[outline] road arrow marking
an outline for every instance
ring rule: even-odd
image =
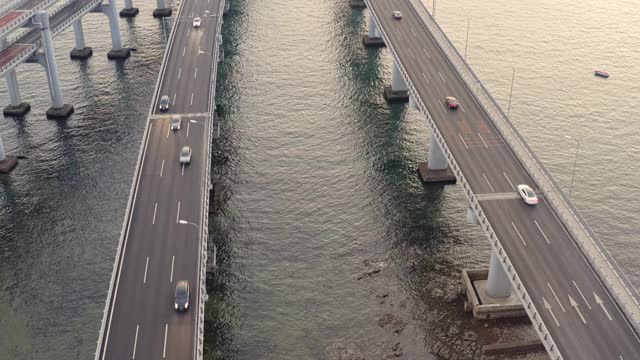
[[[578,305],[575,301],[571,296],[569,296],[570,304],[574,308],[584,324],[587,324],[585,319],[581,313],[578,307]]]
[[[559,327],[560,325],[556,317],[552,311],[552,307],[551,306],[543,296],[543,300],[544,306],[548,311],[554,320],[557,326]]]
[[[594,292],[595,299],[596,303],[600,305],[602,309],[605,313],[609,320],[611,321],[612,319],[610,315],[605,307],[603,302],[601,298],[599,298],[597,294]]]

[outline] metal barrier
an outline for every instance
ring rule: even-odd
[[[160,82],[166,69],[167,60],[175,35],[175,30],[179,21],[174,21],[172,28],[168,46],[163,56],[160,72],[161,75],[158,77],[150,106],[144,133],[140,148],[128,201],[125,213],[124,221],[118,245],[108,292],[99,335],[95,357],[94,360],[99,360],[102,352],[103,342],[106,328],[107,318],[111,312],[114,290],[122,260],[124,246],[130,224],[131,216],[131,212],[141,174],[141,167],[143,162],[144,152],[148,142],[150,125],[153,114],[153,111],[160,86]],[[176,18],[178,18],[182,10],[184,1],[180,3],[178,13]]]
[[[390,49],[393,58],[406,82],[409,92],[414,98],[419,109],[425,114],[428,123],[435,136],[434,136],[447,158],[451,169],[462,188],[469,202],[471,207],[479,220],[481,226],[489,238],[492,247],[498,255],[503,267],[509,276],[514,288],[542,341],[550,357],[554,360],[559,360],[563,359],[545,324],[543,322],[537,310],[497,237],[483,211],[476,197],[457,163],[429,112],[419,96],[417,91],[400,60],[381,23],[371,5],[370,0],[364,0],[369,9],[384,40],[386,45]]]
[[[206,276],[208,253],[208,221],[211,181],[212,144],[215,116],[216,77],[217,72],[219,52],[219,47],[221,44],[221,30],[223,22],[223,11],[226,0],[221,0],[219,6],[217,13],[218,20],[215,35],[214,46],[212,55],[213,59],[211,67],[211,72],[213,79],[210,85],[210,95],[208,109],[210,116],[208,120],[209,141],[207,155],[205,174],[202,185],[203,191],[203,207],[202,211],[203,217],[201,233],[202,238],[200,260],[200,288],[197,327],[197,360],[203,360],[204,334],[204,325],[205,303],[208,297],[206,289]]]
[[[610,254],[561,188],[532,150],[528,144],[496,102],[437,23],[433,19],[426,7],[420,0],[408,0],[413,9],[422,20],[427,29],[467,87],[471,93],[475,93],[475,99],[488,116],[504,138],[518,159],[543,191],[547,200],[564,225],[595,271],[607,286],[611,295],[615,298],[636,332],[640,333],[640,307],[638,291],[624,273],[621,268]]]

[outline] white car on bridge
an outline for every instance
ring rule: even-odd
[[[195,17],[193,20],[193,27],[195,28],[199,28],[201,25],[201,18],[199,17]]]
[[[532,188],[527,185],[523,184],[521,184],[517,186],[517,187],[519,195],[520,195],[525,203],[529,205],[534,205],[538,204],[539,200],[536,194],[533,190]]]

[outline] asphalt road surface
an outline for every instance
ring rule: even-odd
[[[485,199],[479,202],[563,356],[567,359],[622,360],[639,359],[640,341],[620,310],[541,194],[541,202],[535,206],[529,206],[516,196],[515,185],[527,184],[535,188],[535,184],[511,151],[443,54],[410,4],[403,0],[369,0],[410,78],[475,194]],[[462,106],[457,110],[449,110],[444,103],[445,96],[455,96]],[[391,17],[394,10],[402,11],[403,18],[397,21]]]
[[[186,0],[176,20],[178,24],[168,47],[169,53],[164,73],[160,74],[160,87],[153,106],[155,112],[150,123],[150,132],[144,150],[141,173],[133,204],[130,226],[125,237],[123,260],[117,276],[112,310],[108,315],[103,345],[100,351],[100,359],[186,359],[195,355],[195,348],[199,286],[200,231],[203,203],[202,192],[205,175],[209,137],[205,121],[209,121],[209,107],[210,85],[216,79],[211,70],[217,25],[220,0]],[[174,310],[174,290],[178,280],[188,280],[190,284],[190,302],[188,311],[181,313]],[[192,147],[192,162],[185,166],[179,164],[179,150],[186,145]],[[158,100],[166,94],[171,96],[171,108],[163,114],[158,109]],[[181,114],[181,130],[169,130],[169,119],[166,115]],[[192,27],[193,16],[202,17],[202,26],[197,29]],[[181,219],[195,224],[179,224]]]

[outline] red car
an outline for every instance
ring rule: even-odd
[[[459,107],[459,103],[458,100],[454,97],[452,97],[448,96],[450,97],[445,97],[445,100],[447,104],[450,109],[456,109]]]

